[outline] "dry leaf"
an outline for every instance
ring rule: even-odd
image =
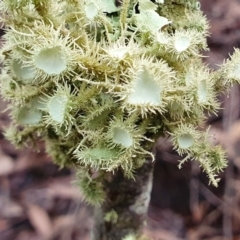
[[[51,237],[52,233],[52,224],[50,219],[47,213],[43,209],[36,205],[28,205],[28,215],[31,223],[35,229],[43,238],[44,239],[48,239]]]
[[[7,156],[1,152],[0,153],[0,176],[7,175],[13,172],[14,168],[14,164],[11,158]]]

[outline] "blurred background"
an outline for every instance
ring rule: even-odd
[[[179,157],[171,148],[171,144],[165,139],[159,139],[156,146],[157,152],[155,166],[153,187],[149,209],[148,222],[144,232],[155,240],[240,240],[240,92],[240,88],[236,85],[232,89],[228,96],[219,96],[223,108],[217,116],[209,116],[206,127],[211,126],[210,133],[214,142],[222,144],[227,152],[229,163],[228,167],[221,175],[221,181],[218,189],[208,185],[208,180],[199,168],[196,162],[187,162],[180,171],[177,166]],[[6,108],[6,104],[0,98],[0,236],[0,240],[89,240],[89,231],[92,226],[92,208],[83,203],[81,195],[77,187],[72,184],[75,174],[74,169],[60,169],[52,163],[50,158],[45,154],[43,144],[39,142],[41,150],[37,153],[27,149],[17,149],[4,139],[3,130],[9,124],[10,120],[7,114],[2,111]],[[211,27],[211,35],[208,40],[210,51],[205,53],[205,61],[211,68],[215,69],[233,52],[234,48],[240,48],[240,0],[201,0],[202,9],[209,20]]]

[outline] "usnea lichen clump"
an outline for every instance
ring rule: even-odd
[[[3,0],[0,4],[2,21],[6,25],[5,43],[1,50],[1,58],[4,65],[1,74],[1,94],[9,103],[12,119],[12,126],[6,130],[6,137],[18,146],[40,139],[45,139],[47,151],[60,166],[75,165],[79,170],[80,185],[90,203],[101,203],[104,199],[104,195],[101,191],[101,180],[107,171],[122,168],[126,177],[132,177],[135,170],[142,165],[146,157],[154,159],[151,148],[155,140],[161,135],[169,135],[177,152],[185,157],[184,161],[190,159],[197,160],[209,177],[211,183],[217,185],[217,174],[226,167],[225,155],[220,146],[211,146],[206,132],[199,130],[198,126],[204,124],[204,112],[215,113],[219,108],[217,93],[226,92],[233,83],[240,81],[239,49],[217,72],[213,72],[201,62],[202,50],[207,50],[208,22],[201,12],[197,1],[167,0],[123,0],[121,4],[116,5],[114,0],[27,0]],[[91,175],[96,172],[100,173],[92,179]]]

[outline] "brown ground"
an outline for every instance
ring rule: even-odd
[[[156,163],[154,183],[150,208],[148,225],[145,231],[156,240],[198,240],[202,239],[211,240],[240,240],[240,119],[239,106],[240,100],[239,87],[234,86],[230,94],[230,98],[220,97],[223,101],[223,105],[227,110],[221,111],[218,117],[210,116],[209,122],[212,126],[211,131],[216,142],[221,142],[227,149],[229,161],[229,168],[221,175],[222,179],[218,189],[208,186],[208,182],[205,176],[194,162],[185,165],[182,170],[177,170],[177,161],[179,157],[172,151],[167,142],[164,142],[164,147],[159,147]],[[17,150],[5,140],[2,134],[3,127],[10,123],[6,114],[1,114],[0,119],[0,240],[89,240],[89,231],[92,225],[92,209],[84,204],[78,189],[71,184],[74,179],[74,171],[69,169],[59,170],[43,152],[35,153],[28,149]],[[207,61],[210,67],[215,68],[232,52],[234,47],[240,47],[240,0],[201,0],[202,8],[210,21],[212,34],[209,43],[211,51],[208,55]],[[0,110],[5,109],[5,104],[0,101]],[[160,138],[159,145],[165,140]]]

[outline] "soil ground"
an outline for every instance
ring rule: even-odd
[[[227,150],[229,166],[225,172],[220,175],[222,179],[218,189],[208,185],[208,181],[204,174],[199,169],[197,163],[193,162],[186,164],[183,169],[178,170],[177,165],[179,158],[177,154],[171,150],[170,144],[164,139],[159,139],[157,156],[154,177],[154,182],[149,211],[148,223],[145,229],[146,234],[150,236],[155,240],[196,240],[200,239],[213,240],[240,240],[240,111],[239,107],[240,101],[239,87],[234,85],[228,97],[218,96],[222,101],[222,105],[226,110],[221,110],[218,116],[209,116],[208,123],[212,126],[210,132],[214,137],[214,141],[222,144]],[[9,124],[9,119],[6,114],[1,114],[0,119],[0,240],[88,240],[92,222],[92,208],[83,203],[78,188],[72,184],[75,174],[73,169],[60,169],[52,163],[50,158],[45,154],[43,149],[37,153],[27,149],[16,150],[9,142],[4,139],[3,128]],[[217,69],[219,64],[233,52],[234,47],[240,47],[240,0],[201,0],[202,8],[210,21],[211,29],[211,35],[208,40],[210,51],[206,53],[206,61],[211,68]],[[7,106],[1,100],[0,105],[1,112]]]

